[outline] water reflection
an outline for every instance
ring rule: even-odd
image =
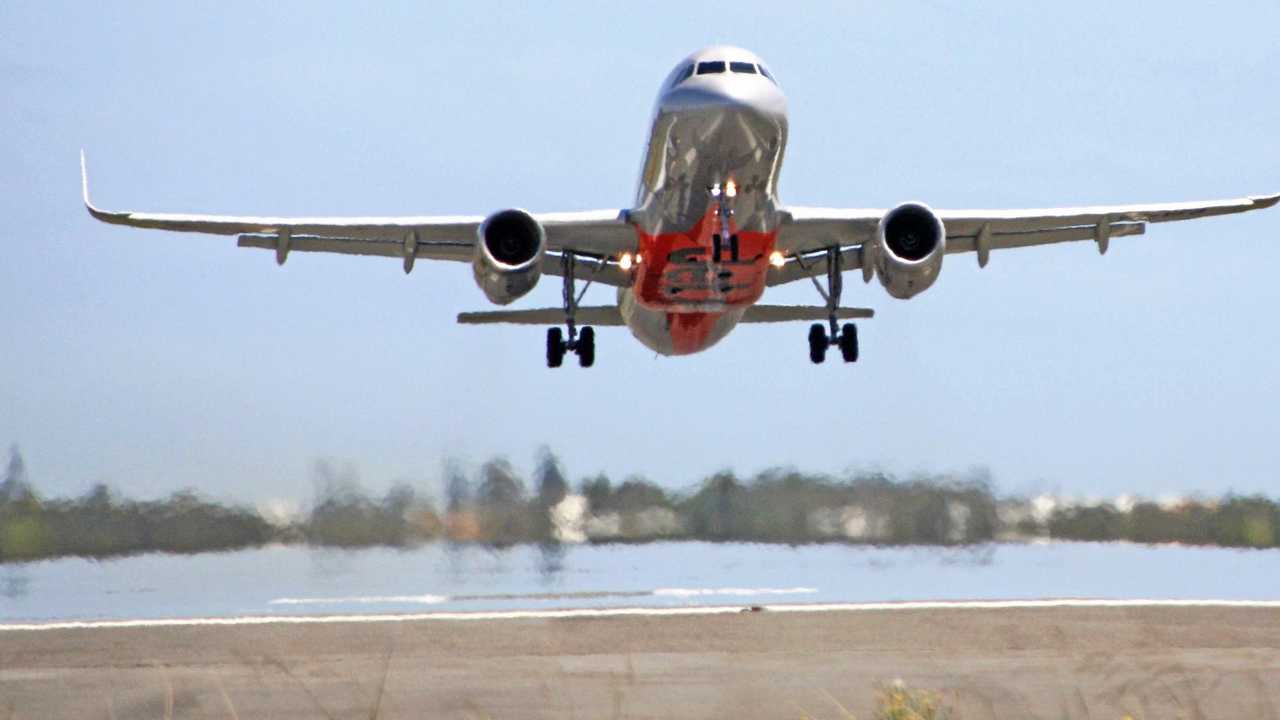
[[[13,600],[25,598],[30,592],[31,579],[24,568],[11,568],[0,572],[0,597]]]
[[[554,542],[544,542],[539,544],[539,558],[538,569],[541,580],[544,585],[555,585],[558,575],[564,571],[566,548],[562,543]]]
[[[359,562],[361,554],[358,550],[335,548],[316,548],[307,553],[308,571],[311,576],[320,580],[327,580],[353,573],[355,564]]]
[[[1040,545],[995,544],[951,549],[820,544],[788,546],[742,543],[660,542],[612,545],[523,545],[500,550],[477,544],[432,543],[411,549],[336,550],[281,546],[217,555],[145,555],[99,563],[62,559],[0,569],[0,621],[79,618],[211,617],[269,613],[284,614],[506,610],[550,607],[685,606],[692,604],[765,604],[781,602],[875,602],[893,600],[1010,599],[1054,597],[1280,599],[1280,553],[1199,548],[1067,543]]]

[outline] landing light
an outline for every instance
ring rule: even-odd
[[[633,255],[628,252],[624,252],[619,258],[618,262],[620,268],[624,271],[629,271],[633,265]]]
[[[725,195],[730,198],[736,197],[736,184],[734,180],[730,179],[727,183],[725,187]]]
[[[643,256],[641,254],[637,253],[635,257],[635,262],[637,265],[641,264],[643,260]]]
[[[769,257],[769,263],[776,268],[782,268],[785,264],[785,257],[780,251],[774,250]]]

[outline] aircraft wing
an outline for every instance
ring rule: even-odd
[[[565,310],[560,307],[517,310],[509,310],[466,312],[458,314],[457,319],[458,324],[504,324],[527,325],[557,325],[565,321]],[[605,326],[625,326],[620,310],[617,306],[578,306],[575,313],[575,320],[582,325]]]
[[[1147,223],[1169,222],[1244,212],[1270,207],[1280,202],[1280,194],[1228,200],[1162,204],[1145,204],[1020,210],[935,210],[947,231],[946,254],[974,252],[980,265],[985,266],[993,250],[1087,240],[1096,242],[1100,251],[1105,252],[1112,237],[1144,234]],[[831,248],[841,248],[843,270],[863,269],[861,246],[872,239],[887,209],[848,209],[793,207],[786,209],[776,248],[789,258],[785,266],[771,270],[768,285],[776,285],[826,273],[825,251]]]
[[[407,273],[417,259],[471,262],[483,216],[325,217],[290,217],[238,216],[110,211],[98,208],[90,200],[84,154],[81,158],[83,200],[90,215],[101,222],[134,227],[219,235],[238,235],[238,246],[274,250],[279,264],[292,252],[316,252],[401,258]],[[561,275],[560,252],[572,251],[591,267],[582,279],[615,286],[629,285],[628,277],[607,260],[635,247],[636,234],[622,209],[532,214],[545,228],[549,256],[544,259],[542,271],[550,275]]]

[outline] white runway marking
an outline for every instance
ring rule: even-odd
[[[107,629],[285,624],[361,623],[586,618],[603,618],[607,617],[717,615],[743,612],[747,607],[735,605],[667,608],[609,608],[484,612],[457,612],[312,616],[257,616],[222,618],[187,618],[56,622],[0,624],[0,632],[81,629]],[[759,605],[769,612],[875,612],[898,611],[1081,608],[1192,608],[1196,607],[1280,609],[1280,600],[1244,600],[1059,599],[1051,600],[914,601],[898,602]]]
[[[812,594],[819,592],[818,588],[804,587],[778,588],[764,587],[758,588],[726,587],[722,588],[661,588],[649,591],[597,591],[549,593],[503,594],[449,596],[428,594],[418,595],[357,596],[335,597],[283,597],[270,600],[268,605],[414,604],[427,604],[431,605],[457,601],[494,600],[561,600],[578,598],[667,596],[672,597],[753,596]]]

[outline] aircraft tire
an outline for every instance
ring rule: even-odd
[[[593,366],[595,358],[595,335],[593,327],[587,326],[582,329],[579,336],[577,352],[580,366],[584,368],[588,368]]]
[[[825,328],[822,324],[816,323],[811,326],[808,337],[809,343],[809,354],[811,362],[815,364],[820,364],[824,362],[826,353],[829,343]]]
[[[563,338],[563,332],[561,328],[557,327],[548,328],[547,334],[546,347],[546,361],[549,368],[561,367],[566,350]]]
[[[859,347],[856,324],[850,323],[846,323],[842,329],[839,344],[843,360],[847,363],[857,362],[859,355]]]

